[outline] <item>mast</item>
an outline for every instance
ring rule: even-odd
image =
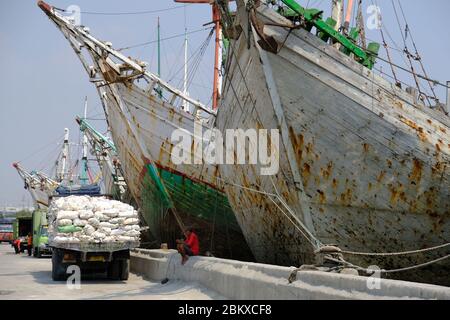
[[[350,22],[353,8],[354,0],[349,0],[348,3],[347,8],[344,25],[344,33],[347,34],[350,26]]]
[[[187,94],[187,71],[188,73],[187,66],[187,51],[188,47],[187,30],[186,25],[185,23],[184,34],[184,71],[183,88],[183,92],[186,96]],[[183,103],[183,110],[189,112],[189,102],[185,101]]]
[[[125,193],[126,189],[126,185],[122,170],[120,163],[116,160],[117,156],[117,150],[113,142],[107,137],[98,131],[84,119],[77,117],[76,121],[79,125],[81,131],[83,132],[92,148],[92,153],[96,158],[100,168],[102,171],[106,169],[114,184],[121,195]],[[105,181],[105,186],[108,187],[108,186]]]
[[[157,45],[158,67],[157,65],[158,72],[158,76],[160,79],[161,75],[161,48],[160,29],[160,18],[158,15],[157,24]],[[158,93],[160,98],[162,98],[162,93],[161,88],[162,87],[158,86]]]
[[[342,25],[343,1],[344,0],[332,0],[332,19],[333,19],[337,22],[335,27],[334,29],[338,32]]]
[[[363,12],[362,11],[363,3],[362,5],[362,0],[358,0],[357,15],[356,19],[357,25],[360,31],[360,36],[359,38],[360,44],[363,49],[367,49],[366,38],[365,28]]]
[[[79,181],[81,185],[85,185],[88,184],[88,164],[87,153],[88,155],[87,147],[88,149],[87,138],[85,133],[83,130],[83,135],[82,148],[83,152],[81,161],[81,165]],[[85,100],[84,115],[84,119],[88,118],[87,117],[88,99],[86,95]]]
[[[63,146],[62,150],[61,165],[61,169],[57,174],[57,181],[61,183],[65,180],[67,174],[66,173],[66,168],[68,159],[69,151],[69,130],[70,129],[66,128],[64,130],[65,132]]]
[[[212,104],[213,110],[217,110],[219,100],[220,96],[219,87],[220,81],[220,70],[221,66],[220,62],[221,56],[221,34],[220,13],[216,3],[209,0],[173,0],[178,3],[193,4],[212,4],[212,14],[215,32],[215,39],[214,72],[213,95]]]
[[[448,81],[446,82],[447,88],[447,93],[446,102],[446,106],[445,110],[447,114],[450,113],[450,81]]]
[[[213,5],[213,20],[215,24],[215,51],[214,72],[213,95],[213,110],[217,110],[219,98],[219,84],[220,62],[220,51],[221,32],[220,17],[219,10],[216,5]]]

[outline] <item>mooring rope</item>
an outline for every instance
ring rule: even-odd
[[[293,216],[295,221],[299,220],[287,203],[277,194],[267,192],[244,186],[231,182],[219,177],[216,177],[225,183],[230,185],[267,196],[274,204],[288,219],[293,225],[314,248],[317,248],[317,244],[321,244],[321,242],[311,234],[307,228],[302,224],[300,224],[302,228],[307,230],[303,230],[289,217],[288,213]],[[449,242],[444,244],[427,248],[414,250],[398,252],[382,253],[362,252],[348,251],[339,249],[336,253],[364,256],[395,256],[415,254],[433,251],[450,246]],[[444,260],[450,257],[450,255],[447,255],[428,262],[412,266],[398,269],[388,270],[382,270],[383,273],[390,273],[406,271],[427,266]],[[350,267],[363,271],[368,271],[369,269],[354,265],[344,260],[339,260],[328,257],[326,259],[336,262],[342,263]],[[273,198],[275,198],[279,200],[283,207],[287,208],[288,214],[277,204]],[[304,231],[310,235],[310,237],[307,236]]]
[[[381,273],[389,274],[387,273],[395,273],[413,270],[416,269],[425,267],[430,265],[447,259],[450,258],[450,254],[447,255],[439,258],[423,263],[407,267],[396,269],[395,269],[386,270],[382,269],[378,271]],[[362,271],[368,274],[372,274],[378,270],[376,270],[368,268],[364,268],[353,264],[341,259],[336,259],[328,256],[324,259],[334,262],[348,266],[349,268],[353,268],[357,270]]]
[[[421,253],[437,250],[445,247],[450,246],[450,243],[446,243],[444,244],[428,248],[414,250],[408,251],[399,252],[381,253],[380,253],[358,252],[342,250],[340,253],[352,255],[377,256],[392,256],[407,255]]]

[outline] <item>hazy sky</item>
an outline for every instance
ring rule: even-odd
[[[36,5],[36,0],[0,0],[0,67],[3,75],[0,80],[0,206],[7,205],[20,205],[29,202],[30,197],[18,175],[10,164],[19,160],[25,168],[51,170],[57,155],[65,126],[71,129],[72,142],[79,143],[79,133],[74,118],[83,112],[84,97],[89,96],[89,115],[94,125],[104,131],[105,127],[100,102],[94,89],[67,41]],[[144,11],[170,8],[180,6],[171,0],[148,1],[140,0],[119,1],[109,0],[90,1],[84,0],[48,0],[51,5],[64,9],[73,4],[81,8],[81,22],[90,28],[92,34],[101,39],[110,41],[117,48],[155,40],[157,17],[161,17],[161,38],[169,37],[183,33],[186,25],[189,32],[205,28],[201,25],[211,21],[211,13],[209,5],[192,5],[182,8],[156,13],[136,15],[103,15],[87,13],[110,13]],[[441,81],[450,80],[450,67],[447,59],[450,48],[447,21],[450,10],[450,0],[401,0],[403,8],[430,77]],[[182,37],[162,42],[162,77],[176,85],[180,84],[182,63],[183,64]],[[212,67],[212,41],[189,90],[191,95],[207,103],[210,99]],[[386,27],[390,35],[398,45],[402,46],[401,35],[393,13],[391,0],[378,0]],[[156,45],[152,44],[125,51],[129,55],[150,62],[150,69],[156,72]],[[207,37],[209,31],[205,30],[190,35],[190,52],[195,51]],[[302,0],[300,4],[328,8],[331,0],[311,1]],[[367,31],[368,38],[376,40],[380,38],[378,31]],[[392,51],[397,63],[403,63],[399,53]],[[403,80],[412,83],[412,78],[402,75]],[[442,98],[444,94],[441,88],[438,92]],[[374,1],[365,1],[369,6]],[[389,72],[384,65],[382,71]]]

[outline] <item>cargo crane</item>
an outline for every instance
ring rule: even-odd
[[[59,185],[56,181],[52,179],[43,173],[38,171],[28,171],[18,163],[14,163],[13,166],[17,171],[20,176],[24,182],[24,188],[29,191],[32,198],[34,202],[36,207],[43,209],[47,207],[49,202],[49,197]]]
[[[113,142],[94,128],[91,124],[86,121],[86,118],[77,117],[76,121],[91,147],[91,152],[96,158],[103,176],[105,187],[105,192],[114,196],[114,198],[121,199],[126,191],[126,185],[121,165],[117,157],[117,150]]]

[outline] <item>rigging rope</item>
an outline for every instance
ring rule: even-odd
[[[348,251],[342,250],[341,253],[346,254],[353,255],[374,256],[392,256],[407,255],[421,253],[428,252],[444,248],[450,246],[450,242],[445,244],[433,247],[422,249],[407,251],[400,252],[382,253],[378,253],[358,252]]]
[[[277,194],[275,194],[247,187],[234,183],[228,181],[222,178],[216,177],[221,180],[226,184],[234,186],[239,188],[257,193],[268,196],[271,201],[276,205],[283,214],[287,216],[289,220],[315,248],[316,246],[310,240],[303,232],[289,217],[274,201],[271,197],[277,198],[290,214],[296,221],[298,219],[295,214],[282,197]],[[340,250],[339,253],[352,255],[369,256],[394,256],[407,255],[428,252],[444,248],[450,246],[450,243],[446,243],[438,246],[421,249],[400,252],[382,253],[358,252],[352,251]],[[321,242],[313,236],[311,237],[316,241],[317,244]],[[307,228],[302,225],[303,228],[307,230]]]
[[[157,40],[153,40],[151,41],[145,42],[116,49],[116,51],[121,51],[139,47],[145,46],[156,43],[159,41]],[[183,34],[179,34],[171,36],[164,38],[162,38],[159,40],[160,42],[186,36],[185,35],[185,33],[181,33]],[[186,33],[186,35],[202,32],[201,31],[211,30],[209,29],[211,28],[202,28]]]
[[[112,16],[125,15],[135,15],[150,14],[163,12],[175,10],[180,9],[186,7],[183,5],[179,6],[177,6],[166,8],[154,10],[137,11],[131,12],[98,12],[86,11],[82,11],[79,13],[90,15],[108,15]],[[68,10],[55,7],[53,8],[61,12],[69,12]]]
[[[402,27],[400,21],[397,11],[396,7],[393,0],[391,0],[391,2],[395,15],[396,19],[400,32],[402,36],[404,47],[404,52],[409,62],[410,68],[417,88],[419,92],[419,97],[423,102],[424,98],[423,97],[424,95],[421,88],[412,60],[411,61],[412,56],[408,49],[406,41],[407,33],[407,28],[405,28],[405,36],[402,31]],[[427,100],[430,106],[431,106],[431,102],[426,95]]]
[[[405,33],[408,34],[407,31],[409,31],[410,36],[415,52],[416,56],[414,59],[418,61],[425,76],[428,77],[427,73],[423,64],[421,56],[420,56],[415,42],[411,31],[409,28],[409,24],[408,23],[402,6],[400,1],[398,0],[397,1],[398,3],[406,26]],[[431,82],[428,81],[431,90],[435,100],[437,99],[437,96]]]
[[[386,273],[385,274],[402,272],[422,268],[438,262],[443,261],[449,258],[450,258],[450,254],[424,263],[423,263],[407,267],[395,269],[385,270],[383,269],[378,272],[382,273]],[[336,259],[328,256],[324,259],[331,261],[341,264],[343,264],[351,268],[353,268],[357,270],[362,271],[368,274],[372,274],[379,270],[374,270],[369,268],[365,268],[348,262],[342,259]]]

